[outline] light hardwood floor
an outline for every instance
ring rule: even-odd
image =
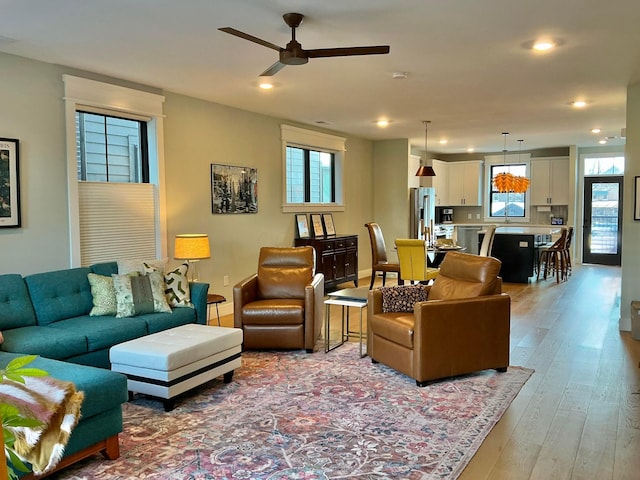
[[[525,285],[505,284],[504,290],[512,296],[511,363],[536,370],[499,422],[493,429],[461,476],[460,480],[578,479],[601,480],[640,479],[640,341],[635,341],[628,332],[620,332],[618,326],[619,308],[628,309],[628,305],[620,306],[620,269],[615,267],[577,265],[568,282],[556,284],[554,278]],[[232,326],[232,316],[222,317],[222,325]],[[370,279],[360,279],[360,287],[367,287]]]

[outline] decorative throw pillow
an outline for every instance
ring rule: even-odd
[[[93,301],[93,306],[89,314],[91,316],[100,316],[104,315],[115,316],[117,312],[116,295],[112,278],[107,276],[100,275],[92,273],[88,273],[88,280],[90,284]]]
[[[382,295],[383,312],[413,312],[415,302],[427,301],[427,293],[423,285],[416,285],[399,286],[385,287],[379,287]]]
[[[184,263],[175,269],[165,274],[164,278],[166,287],[165,292],[168,303],[173,307],[194,307],[190,300],[190,289],[187,275],[188,269],[188,263]]]
[[[164,275],[165,268],[167,263],[168,259],[144,260],[139,260],[121,259],[117,260],[118,270],[119,275],[125,274],[133,272],[145,273],[144,263],[152,267],[157,271]]]
[[[144,275],[112,275],[114,287],[116,294],[117,311],[116,318],[129,317],[147,313],[160,312],[172,313],[172,311],[166,300],[164,292],[164,280],[162,276],[159,272],[154,272]]]

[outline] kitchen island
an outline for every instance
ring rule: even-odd
[[[505,283],[528,283],[530,278],[533,277],[537,262],[539,246],[545,244],[550,241],[552,236],[560,233],[562,226],[505,226],[496,228],[491,256],[501,260],[502,264],[500,275]],[[479,239],[480,243],[485,232],[479,232]]]

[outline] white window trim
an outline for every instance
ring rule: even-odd
[[[65,112],[67,155],[67,178],[70,240],[70,267],[76,267],[81,265],[78,179],[77,178],[76,134],[75,121],[76,110],[90,108],[101,113],[149,119],[148,132],[149,137],[148,148],[149,158],[156,158],[158,162],[150,162],[150,183],[156,184],[158,195],[156,206],[156,250],[158,258],[165,258],[167,254],[166,193],[164,173],[163,105],[165,97],[160,95],[64,74],[63,79],[65,90]]]
[[[511,164],[526,164],[526,175],[529,179],[531,174],[530,165],[531,156],[529,153],[521,154],[520,153],[512,154],[507,153],[506,155],[485,155],[484,194],[484,221],[490,223],[506,223],[504,218],[493,217],[490,215],[491,177],[491,167],[496,165]],[[509,223],[528,223],[531,221],[530,216],[530,194],[525,196],[525,217],[509,217]]]
[[[344,201],[345,171],[344,167],[346,147],[346,138],[283,124],[281,124],[282,162],[282,213],[309,212],[322,212],[345,211]],[[336,182],[335,189],[336,201],[332,203],[288,203],[286,193],[286,146],[292,146],[330,152],[335,154],[335,176]]]

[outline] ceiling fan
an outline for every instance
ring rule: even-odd
[[[274,75],[286,65],[299,65],[307,63],[310,58],[386,54],[390,52],[390,46],[384,46],[346,47],[336,48],[314,49],[307,50],[303,49],[300,43],[296,41],[295,29],[300,26],[305,16],[298,13],[288,13],[283,15],[284,22],[291,28],[292,34],[292,39],[286,46],[286,48],[282,48],[277,45],[230,27],[219,28],[220,31],[248,40],[275,50],[279,52],[279,60],[262,73],[259,76],[270,76]]]

